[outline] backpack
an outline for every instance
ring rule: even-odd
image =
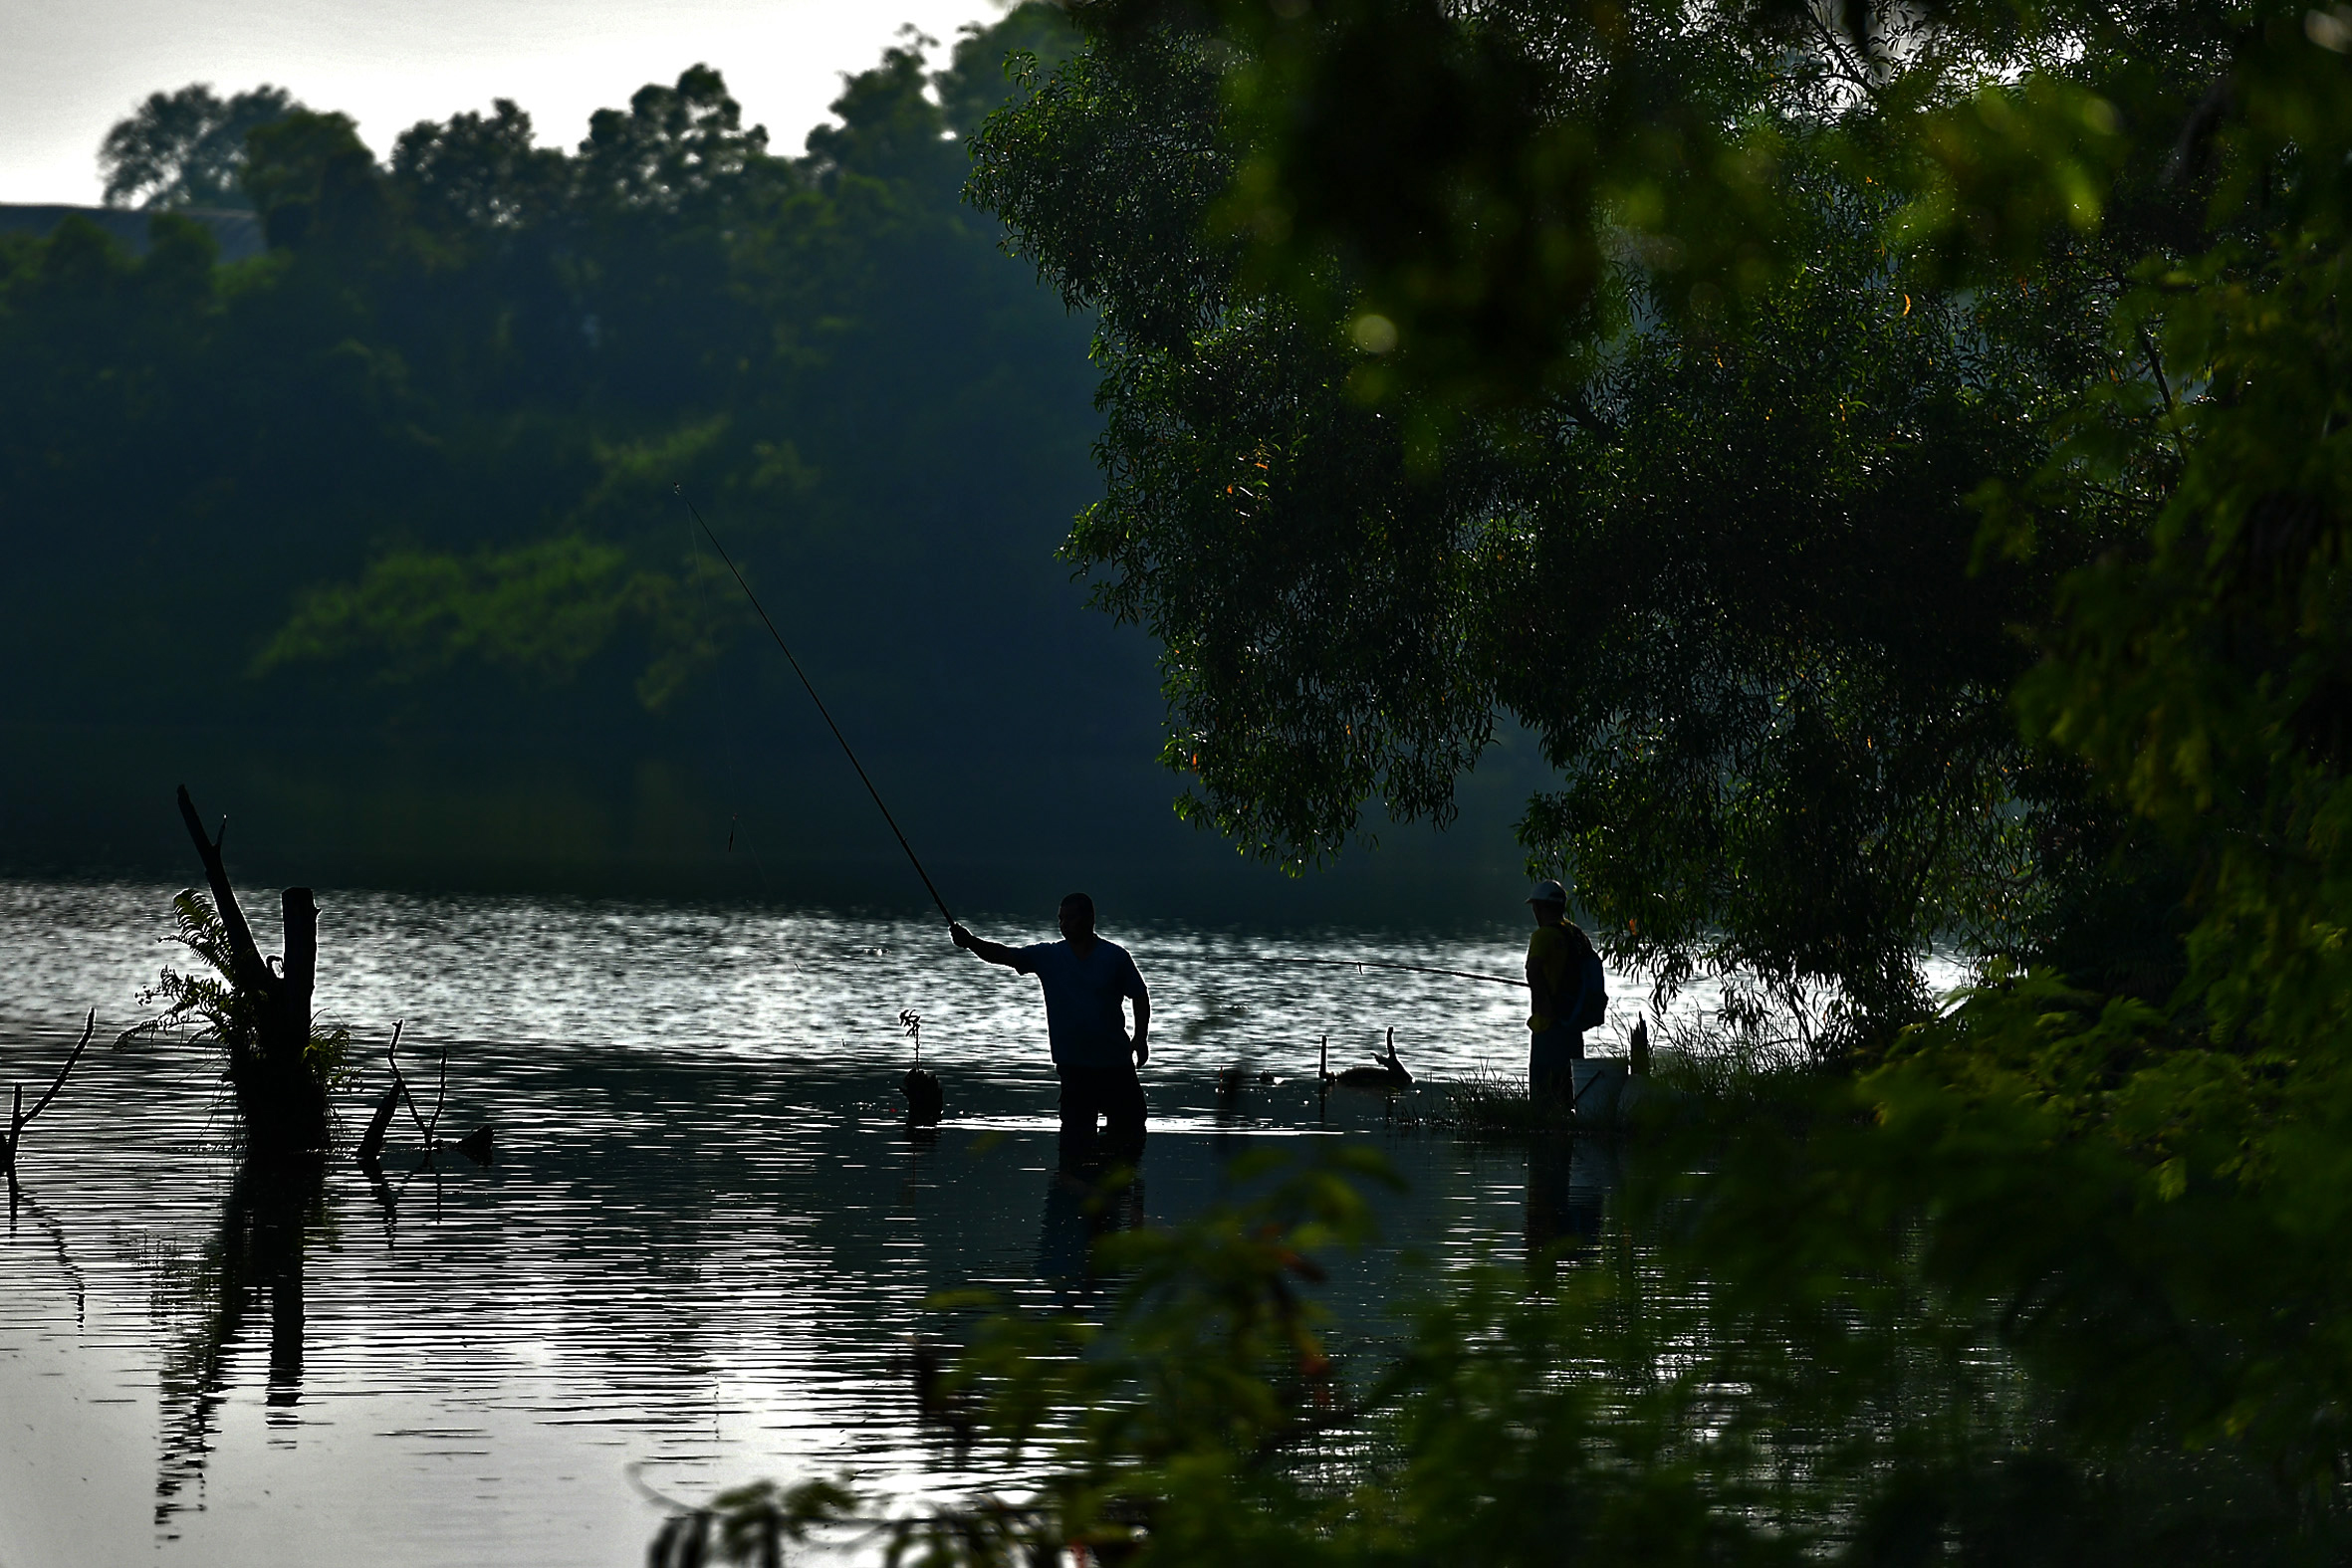
[[[1601,959],[1588,945],[1579,963],[1580,983],[1574,1014],[1568,1021],[1571,1028],[1581,1031],[1597,1027],[1604,1021],[1606,1010],[1605,979]]]

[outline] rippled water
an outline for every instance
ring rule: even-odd
[[[381,1040],[403,1018],[403,1056],[450,1055],[446,1130],[496,1124],[500,1159],[488,1170],[455,1161],[378,1186],[341,1165],[316,1196],[236,1191],[207,1047],[169,1039],[92,1053],[24,1143],[24,1193],[0,1237],[0,1563],[637,1563],[659,1513],[640,1487],[691,1500],[743,1479],[850,1472],[886,1492],[952,1492],[981,1481],[918,1416],[901,1363],[930,1290],[974,1283],[1035,1303],[1081,1291],[1088,1217],[1052,1175],[1054,1088],[1035,984],[954,952],[933,924],[769,910],[322,892],[320,1009],[368,1041],[363,1088],[381,1084]],[[1595,1223],[1615,1156],[1598,1141],[1533,1150],[1385,1131],[1378,1098],[1313,1093],[1317,1040],[1344,1066],[1393,1026],[1404,1061],[1427,1078],[1519,1063],[1521,999],[1478,982],[1254,961],[1367,957],[1510,975],[1525,949],[1516,927],[1449,936],[1116,929],[1154,988],[1153,1130],[1133,1219],[1175,1219],[1211,1201],[1233,1154],[1268,1141],[1347,1134],[1377,1140],[1412,1185],[1385,1209],[1385,1244],[1334,1275],[1331,1300],[1358,1339],[1377,1334],[1405,1251],[1453,1260]],[[169,958],[167,888],[0,883],[0,1082],[45,1086],[86,1008],[110,1031],[137,1017],[136,993]],[[924,1058],[946,1081],[949,1119],[935,1139],[908,1134],[891,1090],[910,1053],[896,1014],[920,1011]],[[1221,1104],[1212,1075],[1239,1063],[1277,1075]],[[983,921],[983,934],[1032,941],[1051,933]],[[276,912],[250,899],[265,949]]]

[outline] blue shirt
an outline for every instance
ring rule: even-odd
[[[1131,957],[1124,948],[1097,937],[1085,957],[1078,957],[1067,940],[1028,946],[1016,950],[1018,973],[1035,975],[1042,983],[1047,1010],[1052,1057],[1057,1066],[1111,1067],[1132,1063],[1132,1050],[1125,1027],[1121,999],[1145,1000],[1148,992]]]

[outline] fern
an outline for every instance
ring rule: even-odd
[[[170,938],[196,956],[210,973],[183,974],[166,965],[153,985],[138,995],[141,1007],[161,1005],[162,1012],[130,1031],[158,1033],[192,1030],[190,1038],[221,1040],[227,1047],[232,1069],[248,1060],[259,1044],[259,1011],[265,1000],[242,990],[236,984],[226,927],[212,901],[202,892],[183,889],[173,900],[175,934]],[[332,1090],[346,1086],[353,1076],[349,1025],[314,1023],[304,1053],[304,1065],[315,1080]]]

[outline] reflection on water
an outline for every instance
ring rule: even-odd
[[[267,1372],[262,1401],[269,1412],[290,1411],[301,1402],[304,1359],[305,1242],[323,1219],[324,1173],[314,1169],[241,1169],[232,1177],[218,1226],[193,1264],[159,1277],[157,1292],[186,1321],[162,1347],[157,1383],[163,1417],[154,1521],[158,1532],[168,1532],[190,1482],[201,1480],[215,1416],[226,1397],[230,1367],[247,1336],[248,1316],[267,1313]]]
[[[1600,1237],[1606,1195],[1618,1186],[1622,1147],[1613,1139],[1548,1136],[1528,1139],[1524,1233],[1524,1250],[1531,1272],[1545,1273],[1561,1259]]]
[[[1033,984],[963,960],[922,925],[771,912],[323,896],[322,1003],[372,1041],[361,1090],[380,1082],[380,1042],[395,1015],[427,1043],[452,1042],[447,1126],[498,1125],[499,1162],[484,1169],[447,1156],[424,1170],[396,1131],[380,1182],[340,1163],[309,1181],[237,1170],[205,1048],[166,1040],[90,1056],[29,1142],[0,1267],[0,1562],[620,1563],[639,1561],[656,1515],[629,1480],[686,1499],[754,1477],[840,1473],[902,1498],[995,1483],[925,1393],[924,1296],[970,1283],[1040,1306],[1088,1299],[1087,1248],[1104,1230],[1179,1218],[1215,1200],[1232,1156],[1271,1141],[1343,1134],[1379,1139],[1412,1186],[1384,1204],[1385,1245],[1335,1266],[1328,1288],[1346,1347],[1384,1334],[1403,1248],[1444,1259],[1542,1251],[1593,1233],[1614,1168],[1585,1146],[1477,1145],[1384,1130],[1381,1095],[1315,1092],[1312,1038],[1416,1041],[1423,1077],[1507,1057],[1520,1038],[1512,999],[1399,977],[1217,964],[1242,937],[1139,933],[1132,943],[1156,990],[1152,1135],[1139,1180],[1106,1205],[1055,1169],[1055,1090]],[[164,890],[0,887],[0,1089],[54,1061],[64,1020],[92,1004],[118,1025],[160,955]],[[897,1115],[898,1009],[922,1008],[925,1054],[948,1088],[946,1124],[910,1132]],[[1508,929],[1450,944],[1340,935],[1284,951],[1369,950],[1491,967],[1518,938]]]
[[[1113,1232],[1136,1229],[1145,1222],[1145,1183],[1138,1177],[1107,1192],[1058,1163],[1048,1175],[1035,1277],[1052,1291],[1059,1307],[1097,1294],[1097,1281],[1090,1264],[1094,1241]]]

